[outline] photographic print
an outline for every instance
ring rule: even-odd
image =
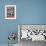
[[[16,5],[5,5],[5,19],[16,19]]]
[[[43,43],[43,42],[46,42],[46,25],[42,25],[42,24],[40,25],[39,24],[20,24],[18,25],[18,40],[20,42],[20,46],[30,46],[35,43],[35,42],[36,44],[39,43],[40,44],[42,42]],[[40,42],[40,43],[39,43]]]

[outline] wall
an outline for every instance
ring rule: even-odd
[[[17,30],[17,19],[15,20],[5,20],[5,5],[11,5],[9,4],[14,5],[16,4],[16,0],[0,0],[0,44],[5,44],[6,42],[6,45],[9,41],[8,40],[8,34],[11,32],[16,32],[16,36],[17,34],[18,31]],[[16,38],[16,42],[17,44],[17,40]]]
[[[17,7],[17,13],[18,23],[25,24],[46,24],[46,0],[18,0],[16,1]]]
[[[7,37],[9,33],[9,32],[13,31],[11,32],[17,32],[17,24],[46,24],[46,0],[0,0],[0,44],[3,43],[7,43],[8,41]],[[16,20],[7,20],[3,19],[5,18],[5,11],[4,13],[5,9],[5,5],[8,4],[13,4],[11,5],[16,4],[17,10],[16,8],[17,12],[16,10],[17,18]]]

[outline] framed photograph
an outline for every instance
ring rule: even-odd
[[[22,40],[24,44],[24,40],[28,41],[26,40],[37,41],[46,41],[46,25],[44,24],[18,24],[18,41],[22,43]]]
[[[16,19],[16,5],[5,5],[5,19]]]

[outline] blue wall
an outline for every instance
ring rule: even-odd
[[[46,24],[46,0],[17,0],[16,5],[17,3],[17,13],[18,23],[25,24]]]
[[[46,24],[46,0],[0,0],[0,43],[8,43],[8,41],[7,37],[10,32],[17,32],[15,33],[19,32],[17,30],[17,24]],[[17,16],[16,14],[17,18],[16,20],[5,20],[5,5],[7,5],[10,4],[15,5],[16,4],[17,9],[16,7],[17,12],[16,10]],[[16,40],[16,42],[17,42],[17,41]]]
[[[8,43],[8,34],[11,32],[16,32],[16,35],[18,31],[17,30],[17,19],[15,20],[5,20],[5,5],[11,5],[9,4],[14,5],[16,4],[16,0],[0,0],[0,44],[3,43]],[[17,44],[17,40],[16,38],[16,42]]]

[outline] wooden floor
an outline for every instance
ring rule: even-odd
[[[46,42],[44,41],[36,41],[32,42],[31,40],[25,41],[27,40],[21,40],[20,45],[21,46],[46,46]]]
[[[46,46],[46,42],[42,41],[38,41],[32,42],[31,40],[25,41],[27,40],[21,40],[19,44],[12,45],[13,46]],[[0,46],[8,46],[8,44],[0,44]],[[10,46],[11,46],[11,45],[10,45]]]
[[[9,44],[0,44],[0,46],[9,46],[7,45]],[[10,46],[18,46],[18,44],[13,44],[15,45],[9,45]]]

